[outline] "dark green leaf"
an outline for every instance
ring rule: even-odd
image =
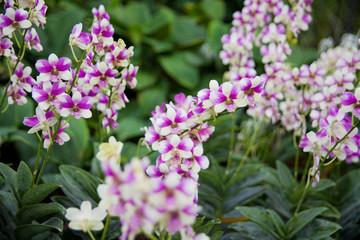
[[[32,175],[31,171],[25,162],[21,161],[19,166],[17,170],[15,182],[16,191],[17,191],[19,197],[22,198],[26,191],[28,191],[31,186],[32,182]]]
[[[276,161],[276,166],[278,174],[279,180],[283,187],[289,192],[291,192],[294,186],[294,182],[295,182],[294,178],[289,169],[285,164],[280,161]]]
[[[159,59],[160,64],[169,75],[177,81],[180,85],[189,89],[193,89],[195,87],[199,80],[199,73],[198,69],[186,62],[185,57],[185,55],[179,52],[169,55],[165,56],[161,56]]]
[[[145,34],[153,34],[157,32],[165,32],[167,28],[168,29],[169,29],[171,24],[174,20],[175,16],[174,12],[170,9],[165,7],[161,7],[155,14],[153,18],[149,21],[144,30]],[[167,37],[167,34],[164,36],[163,37]]]
[[[161,105],[163,103],[167,101],[166,96],[168,91],[167,88],[167,82],[163,82],[153,87],[140,92],[138,95],[139,108],[140,106],[141,110],[147,113],[149,113],[154,110],[157,105]]]
[[[327,179],[320,179],[322,180],[318,182],[315,186],[316,187],[311,187],[310,190],[315,192],[319,192],[335,186],[335,182],[331,181],[333,180]]]
[[[29,205],[37,203],[39,203],[44,199],[52,192],[61,186],[55,183],[43,183],[45,184],[36,185],[27,191],[24,195],[22,200],[22,204],[25,205]]]
[[[49,203],[47,204],[44,203],[40,204],[28,205],[21,208],[16,215],[16,217],[20,223],[24,224],[29,223],[30,223],[34,220],[36,220],[49,215],[58,213],[65,214],[65,209],[62,205],[55,203]]]
[[[207,31],[207,40],[210,49],[214,55],[214,56],[218,56],[219,51],[223,48],[222,47],[221,37],[228,32],[228,26],[223,23],[219,21],[211,21],[208,26]]]
[[[36,235],[48,231],[56,230],[60,232],[62,232],[63,226],[63,222],[61,219],[54,217],[41,224],[28,224],[22,225],[16,228],[15,233],[17,237],[17,239],[30,239]]]
[[[225,15],[226,11],[226,6],[223,0],[202,0],[201,3],[202,8],[208,17],[212,19],[218,20],[222,20]]]
[[[1,202],[4,206],[7,212],[9,212],[12,216],[16,216],[15,215],[18,210],[18,207],[17,207],[15,198],[14,197],[10,192],[0,191],[0,204]]]
[[[273,237],[270,233],[263,228],[258,225],[258,224],[251,222],[236,222],[238,223],[233,223],[229,225],[229,228],[231,228],[241,233],[247,237],[252,240],[277,240],[278,238]]]
[[[271,209],[267,209],[268,214],[269,213],[271,220],[277,231],[280,235],[280,236],[284,237],[284,223],[280,216],[273,210]]]
[[[214,226],[221,223],[221,221],[217,219],[218,220],[211,220],[206,223],[207,224],[202,225],[196,229],[194,230],[199,233],[203,233],[208,234]]]
[[[295,237],[296,240],[314,240],[323,239],[330,236],[342,228],[339,224],[325,220],[321,219],[315,219],[315,220],[305,226]]]
[[[140,129],[146,125],[146,123],[140,119],[129,116],[130,117],[125,117],[120,119],[118,128],[116,130],[117,135],[117,139],[120,141],[125,141],[125,140],[133,137],[137,137],[145,134],[144,133],[144,132]]]
[[[189,47],[197,45],[201,43],[205,40],[206,34],[205,29],[199,25],[192,19],[188,17],[176,17],[173,26],[173,31],[172,38],[175,44],[179,46],[180,47]]]
[[[136,90],[143,90],[149,87],[154,85],[156,81],[158,76],[158,72],[150,70],[145,70],[141,69],[137,74],[136,77],[138,81],[136,88]]]
[[[236,191],[228,195],[224,202],[224,212],[228,212],[229,211],[235,207],[246,202],[259,196],[264,193],[266,188],[263,186],[257,186],[255,187],[248,187],[239,191]]]
[[[325,207],[328,209],[321,213],[322,216],[334,218],[338,219],[341,215],[337,208],[328,202],[327,201],[319,200],[309,200],[308,202],[304,203],[304,207],[308,208]]]
[[[33,113],[34,106],[33,101],[27,101],[29,102],[24,105],[20,106],[16,104],[11,105],[4,114],[0,114],[0,122],[2,127],[7,126],[17,126],[23,122],[25,117],[31,117],[34,115],[34,111]]]
[[[67,196],[75,203],[79,205],[83,201],[88,200],[92,202],[92,204],[96,204],[99,200],[97,193],[97,187],[101,182],[101,180],[87,172],[81,169],[74,166],[68,165],[62,165],[59,167],[62,177],[60,184],[62,189]]]
[[[3,163],[0,162],[0,172],[2,176],[3,176],[9,187],[9,188],[13,195],[16,200],[18,197],[16,191],[15,182],[16,176],[16,172],[11,168],[7,165]]]
[[[216,232],[210,236],[210,239],[213,240],[220,240],[222,235],[223,235],[224,232],[222,231],[218,231]]]
[[[273,226],[270,216],[263,211],[255,207],[247,207],[243,206],[245,207],[237,207],[236,209],[240,212],[245,216],[265,230],[275,237],[279,238],[279,236]]]
[[[292,54],[287,57],[289,58],[285,61],[295,67],[298,66],[298,67],[302,65],[303,64],[309,64],[316,59],[318,55],[316,49],[306,48],[307,49],[301,48],[297,45],[293,46],[292,47]]]
[[[307,224],[327,209],[326,207],[321,207],[317,208],[314,208],[305,210],[294,216],[286,223],[286,228],[288,232],[287,237],[290,238],[294,236],[297,233]]]

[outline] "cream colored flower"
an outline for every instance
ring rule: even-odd
[[[105,210],[101,208],[97,207],[93,209],[92,208],[91,203],[88,201],[83,201],[79,209],[71,207],[72,208],[68,208],[65,217],[70,221],[69,226],[69,228],[76,230],[81,230],[84,232],[88,232],[91,230],[99,230],[103,229],[104,225],[102,221],[106,216],[107,215]]]
[[[109,161],[113,160],[118,161],[120,158],[120,154],[123,147],[123,143],[121,142],[117,142],[115,138],[116,137],[111,136],[108,143],[104,143],[100,144],[99,149],[99,151],[96,156],[97,156],[98,159],[102,161]]]

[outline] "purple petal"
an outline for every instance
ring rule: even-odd
[[[92,98],[90,97],[85,97],[83,98],[82,98],[80,102],[76,105],[81,109],[91,109],[91,108],[93,104],[92,103]]]
[[[69,58],[65,57],[61,57],[56,64],[56,69],[59,71],[64,71],[68,70],[71,66],[71,60]]]
[[[177,149],[179,149],[185,151],[189,151],[193,148],[194,144],[192,140],[189,138],[188,137],[181,139],[181,140],[178,146],[177,145]]]
[[[28,15],[28,12],[22,9],[18,9],[17,11],[16,9],[15,16],[15,21],[20,22],[26,19],[27,19]]]
[[[211,92],[210,94],[210,98],[213,104],[218,104],[223,103],[227,99],[225,95],[220,92]]]
[[[31,127],[33,127],[39,123],[39,121],[36,116],[32,117],[25,117],[23,123],[25,125]]]
[[[38,60],[35,65],[36,69],[41,73],[48,73],[52,71],[53,69],[53,68],[50,63],[46,60]]]
[[[349,92],[345,92],[341,97],[341,103],[346,106],[351,105],[357,102],[357,100],[353,93]]]
[[[250,79],[246,78],[244,78],[237,84],[239,85],[241,90],[244,91],[249,90],[247,89],[251,88],[252,84]]]

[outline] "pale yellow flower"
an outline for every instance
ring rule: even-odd
[[[109,161],[113,160],[118,161],[120,158],[120,154],[123,147],[123,143],[121,142],[117,142],[115,138],[116,137],[111,136],[108,143],[104,143],[100,144],[99,149],[99,151],[96,156],[97,156],[98,159],[102,161]]]

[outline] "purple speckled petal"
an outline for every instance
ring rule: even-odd
[[[249,90],[247,89],[251,88],[252,84],[250,79],[246,78],[244,78],[237,84],[239,85],[241,90],[244,91]]]
[[[36,69],[41,73],[48,73],[52,71],[53,69],[52,65],[46,60],[41,59],[43,60],[38,60],[35,65]]]
[[[15,16],[15,21],[20,22],[26,19],[27,19],[28,15],[28,12],[22,9],[18,9],[17,11],[16,9]]]
[[[191,151],[192,147],[193,149],[194,144],[192,140],[189,138],[188,137],[181,139],[181,140],[178,146],[177,145],[177,149],[185,151]]]
[[[223,103],[227,99],[225,95],[220,92],[211,92],[210,94],[210,98],[213,104],[218,104]]]
[[[80,102],[76,105],[81,109],[91,109],[91,108],[93,104],[92,103],[92,98],[90,97],[85,97],[83,98],[82,98]]]
[[[349,92],[345,92],[341,97],[341,103],[346,106],[351,105],[357,102],[357,100],[353,93]]]
[[[38,118],[35,116],[33,117],[25,117],[23,123],[23,124],[27,126],[32,127],[36,126],[39,122]]]
[[[65,57],[61,57],[56,64],[56,69],[59,71],[64,71],[68,70],[71,66],[71,60],[69,58]]]

